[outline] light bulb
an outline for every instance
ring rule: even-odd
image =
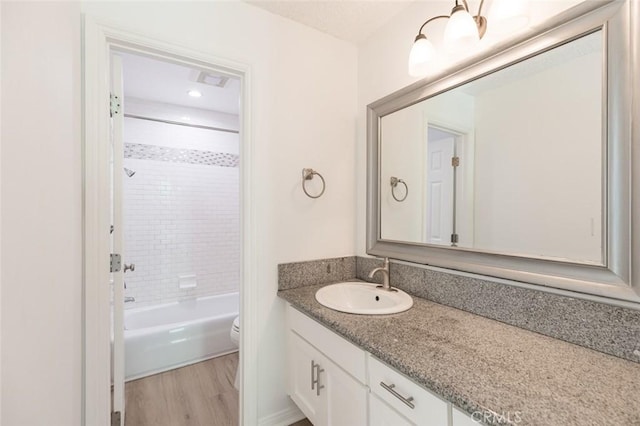
[[[459,5],[453,8],[452,13],[446,26],[444,36],[444,44],[447,51],[451,53],[458,53],[465,50],[473,49],[480,40],[477,24],[474,19],[466,10],[463,6]]]
[[[408,70],[410,76],[415,77],[425,76],[428,72],[428,66],[435,56],[436,52],[432,44],[423,34],[419,34],[416,38],[409,55]]]

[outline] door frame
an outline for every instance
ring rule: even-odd
[[[473,244],[475,237],[475,225],[473,217],[475,199],[473,194],[474,190],[475,145],[474,130],[444,120],[440,117],[428,119],[426,113],[423,117],[424,140],[422,157],[424,163],[423,183],[427,180],[427,159],[428,127],[432,127],[456,135],[454,146],[455,155],[463,159],[456,172],[456,187],[454,193],[456,208],[456,224],[457,233],[461,235],[461,228],[465,234],[465,244]],[[422,224],[423,222],[422,237],[423,241],[427,242],[427,234],[426,225],[427,215],[426,202],[427,196],[425,184],[423,195]],[[461,216],[458,212],[463,212]]]
[[[83,21],[82,71],[83,87],[82,147],[83,165],[83,296],[82,325],[83,345],[82,386],[82,424],[87,425],[109,425],[111,405],[110,384],[110,368],[111,356],[109,260],[110,194],[109,165],[110,154],[109,123],[109,54],[113,48],[164,58],[176,63],[195,64],[237,76],[241,79],[240,168],[241,275],[240,286],[240,314],[242,327],[239,364],[241,383],[239,398],[240,424],[257,424],[257,292],[255,227],[253,147],[251,116],[251,67],[246,64],[120,30],[100,23],[85,15]]]
[[[441,243],[432,243],[429,239],[429,231],[431,230],[429,225],[430,217],[429,202],[431,195],[430,186],[429,188],[431,168],[430,144],[433,142],[428,138],[430,128],[446,132],[451,136],[452,156],[456,156],[462,135],[460,133],[452,131],[439,125],[428,122],[425,131],[424,158],[423,157],[424,165],[423,204],[422,208],[423,214],[423,243],[445,245]],[[456,172],[451,163],[451,159],[445,159],[447,168],[453,168],[451,183],[452,199],[451,210],[452,231],[456,220],[456,197],[457,191],[455,177]],[[448,236],[445,240],[450,246],[451,233]]]

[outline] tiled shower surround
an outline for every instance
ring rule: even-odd
[[[199,150],[164,147],[126,142],[124,166],[136,172],[131,178],[124,175],[124,234],[126,263],[135,263],[136,270],[125,275],[126,286],[125,295],[135,297],[136,303],[126,303],[126,308],[166,303],[188,298],[239,291],[240,253],[239,218],[239,180],[238,157],[234,154]],[[195,274],[196,287],[180,288],[180,283],[191,285]]]

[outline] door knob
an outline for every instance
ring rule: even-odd
[[[135,270],[135,264],[128,264],[130,265],[125,264],[124,267],[124,273],[128,272],[126,271],[130,271],[134,272]]]

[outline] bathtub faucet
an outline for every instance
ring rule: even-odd
[[[135,298],[130,296],[126,296],[124,299],[124,303],[133,302],[135,302]]]

